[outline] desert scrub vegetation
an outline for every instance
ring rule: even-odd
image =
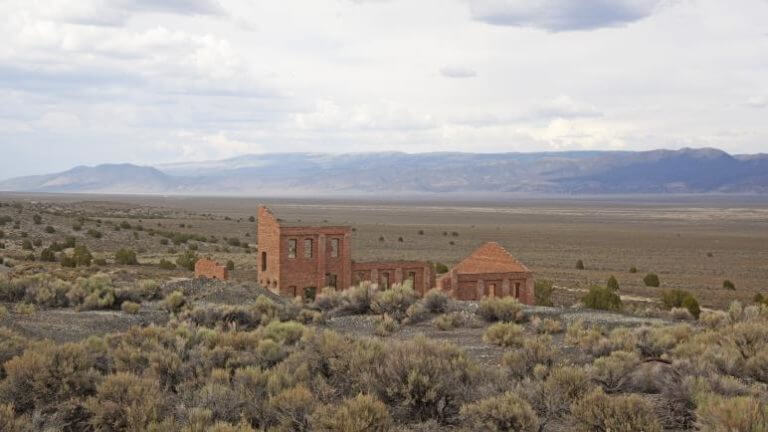
[[[498,322],[488,327],[485,332],[483,338],[488,343],[505,347],[521,347],[525,336],[523,327],[517,324],[502,322]]]
[[[387,315],[401,323],[407,317],[406,313],[409,308],[418,300],[418,296],[409,283],[394,284],[389,290],[380,291],[375,294],[370,306],[371,310],[376,314]]]
[[[674,312],[677,309],[684,309],[688,311],[693,318],[698,319],[700,316],[701,310],[698,302],[693,295],[686,291],[677,289],[662,291],[661,300],[664,307]]]
[[[660,285],[660,280],[658,276],[654,273],[648,273],[643,279],[645,286],[650,287],[659,287]]]
[[[536,280],[534,284],[534,294],[535,304],[541,306],[553,306],[551,298],[554,288],[552,281],[548,280]]]
[[[505,322],[520,322],[524,321],[525,317],[523,313],[523,305],[516,299],[512,297],[504,297],[500,298],[485,298],[480,302],[476,311],[477,315],[488,322],[494,322],[498,321]]]
[[[582,303],[588,308],[593,309],[615,311],[620,311],[623,306],[620,296],[614,290],[607,287],[591,286],[587,294],[582,299]]]

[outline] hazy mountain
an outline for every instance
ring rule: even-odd
[[[18,178],[0,182],[0,190],[62,192],[219,194],[285,195],[290,194],[340,194],[459,193],[618,194],[639,193],[768,193],[768,155],[730,155],[717,149],[683,149],[640,152],[602,152],[598,151],[531,153],[474,154],[470,153],[433,153],[411,154],[394,152],[338,154],[312,153],[284,153],[248,155],[224,160],[160,165],[156,167],[141,167],[133,165],[102,165],[95,167],[78,167],[62,173]]]

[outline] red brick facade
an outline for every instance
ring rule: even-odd
[[[221,280],[225,281],[229,279],[228,269],[223,265],[221,265],[214,261],[209,259],[199,259],[195,265],[195,278],[204,278]]]
[[[478,300],[484,297],[500,297],[513,296],[523,303],[530,305],[534,304],[534,282],[533,273],[525,266],[509,254],[505,249],[495,242],[490,242],[483,245],[472,254],[453,268],[438,281],[438,288],[451,293],[454,298],[461,300]]]
[[[269,209],[261,206],[258,213],[258,256],[259,284],[277,293],[287,296],[312,296],[324,287],[332,286],[342,290],[365,280],[388,285],[401,282],[410,277],[414,280],[414,289],[422,293],[434,286],[435,279],[431,264],[425,262],[399,261],[372,263],[356,263],[351,260],[351,229],[347,227],[303,227],[283,226]]]

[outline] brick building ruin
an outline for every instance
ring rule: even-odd
[[[225,281],[229,279],[228,269],[225,265],[221,265],[217,262],[210,259],[199,259],[195,264],[195,278],[204,278],[221,280]]]
[[[438,288],[451,293],[454,298],[461,300],[478,300],[484,297],[502,297],[513,296],[526,304],[534,304],[534,282],[533,273],[496,242],[487,242],[441,277],[438,282]]]
[[[494,242],[486,243],[454,267],[438,281],[431,263],[424,261],[403,261],[359,262],[352,260],[351,228],[346,226],[297,226],[281,221],[266,207],[260,206],[258,212],[258,279],[261,286],[283,296],[311,298],[325,286],[343,290],[366,281],[374,282],[382,289],[410,280],[415,291],[422,295],[432,288],[437,287],[459,300],[478,300],[484,297],[514,296],[524,303],[533,305],[534,299],[533,292],[534,288],[533,273],[498,244]]]
[[[281,222],[268,208],[261,206],[258,212],[258,259],[259,281],[262,286],[282,295],[289,296],[313,297],[323,287],[332,287],[343,290],[364,281],[372,281],[385,290],[391,285],[412,279],[414,290],[422,294],[435,286],[435,274],[431,263],[418,261],[358,262],[352,260],[351,228],[344,226],[326,226],[322,227],[292,226]]]

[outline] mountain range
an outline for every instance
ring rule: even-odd
[[[490,154],[443,152],[413,154],[397,152],[331,154],[327,153],[278,153],[245,155],[223,160],[143,166],[127,164],[107,164],[90,167],[81,166],[59,173],[21,177],[0,181],[0,191],[90,193],[182,194],[189,195],[254,195],[271,196],[348,194],[361,195],[511,193],[528,194],[615,194],[726,193],[768,194],[768,154],[732,155],[720,150],[708,148],[696,149],[685,148],[680,150],[626,151],[588,151]]]

